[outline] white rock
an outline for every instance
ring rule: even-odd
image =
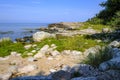
[[[53,73],[57,71],[58,70],[52,69],[50,69],[50,72]]]
[[[7,60],[9,59],[9,56],[5,56],[7,57],[0,57],[0,61]]]
[[[28,65],[26,66],[22,67],[24,68],[18,68],[18,72],[21,73],[27,73],[37,69],[37,66],[35,65]]]
[[[51,48],[56,49],[57,47],[54,43],[53,45],[52,43]]]
[[[33,53],[34,53],[37,51],[35,50],[30,51]]]
[[[37,60],[33,57],[29,57],[27,60],[30,62],[36,61]]]
[[[40,52],[39,52],[33,56],[35,57],[33,58],[37,58],[35,59],[45,57],[45,54]]]
[[[47,59],[49,60],[53,60],[53,57],[48,57]]]
[[[25,45],[24,48],[26,49],[30,49],[32,46],[32,44],[28,44],[30,45]]]
[[[61,53],[56,50],[55,50],[52,52],[51,53],[52,56],[56,56],[60,54]]]
[[[110,43],[109,46],[115,47],[119,47],[120,45],[120,43],[118,41],[114,41]]]
[[[34,54],[32,53],[27,53],[28,56],[32,56]]]
[[[62,54],[71,54],[71,51],[69,50],[66,50],[62,51]]]
[[[43,52],[48,50],[49,49],[49,45],[45,45],[39,50]]]
[[[51,34],[43,31],[39,32],[37,32],[33,34],[33,40],[37,42],[39,42],[44,39],[47,38],[51,37],[55,37],[55,34]]]
[[[18,66],[11,66],[8,68],[8,72],[14,73],[13,74],[18,72]]]
[[[0,80],[9,80],[11,78],[12,74],[13,73],[7,72],[9,73],[1,74],[0,75]]]
[[[70,71],[71,67],[67,65],[63,65],[61,70],[69,72]]]
[[[34,44],[33,43],[32,47],[36,47],[38,45]]]
[[[82,52],[74,50],[75,51],[70,52],[74,55],[81,55],[82,53]]]
[[[12,57],[13,56],[16,56],[17,54],[17,52],[11,52]]]

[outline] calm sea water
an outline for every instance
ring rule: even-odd
[[[14,40],[17,38],[21,38],[25,36],[30,36],[37,31],[36,29],[40,28],[41,27],[47,27],[48,25],[48,23],[0,23],[0,38],[6,37],[10,37],[13,41]],[[32,31],[33,33],[31,33]]]

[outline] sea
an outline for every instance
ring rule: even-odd
[[[11,38],[11,40],[15,41],[16,38],[22,38],[26,36],[32,36],[32,34],[33,34],[38,31],[40,31],[38,29],[42,27],[47,27],[49,23],[0,23],[0,39],[3,38],[7,37]]]

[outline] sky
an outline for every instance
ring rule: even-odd
[[[8,22],[13,23],[20,22],[22,23],[27,22],[40,23],[57,22],[81,22],[85,21],[94,16],[101,10],[104,9],[98,5],[105,0],[0,0],[0,23],[4,23]]]

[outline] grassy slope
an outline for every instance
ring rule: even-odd
[[[41,42],[37,43],[33,43],[33,44],[37,44],[38,45],[37,48],[40,48],[47,44],[49,45],[54,44],[56,44],[58,46],[57,49],[58,51],[67,50],[75,50],[84,51],[84,50],[94,46],[97,45],[105,45],[108,43],[101,42],[99,43],[94,39],[95,40],[91,39],[84,38],[86,37],[81,35],[77,35],[73,37],[67,37],[59,36],[59,37],[58,39],[54,38],[50,38],[46,39]],[[25,50],[24,47],[25,46],[21,43],[13,43],[10,41],[2,41],[4,42],[0,42],[0,56],[5,56],[9,55],[11,51],[15,51],[22,54],[22,55],[26,55],[26,53],[31,51],[32,50],[34,49],[32,48],[28,50]],[[84,23],[84,25],[78,29],[85,29],[91,27],[94,29],[99,30],[100,30],[104,27],[108,27],[110,26],[98,25],[93,25],[88,23]]]

